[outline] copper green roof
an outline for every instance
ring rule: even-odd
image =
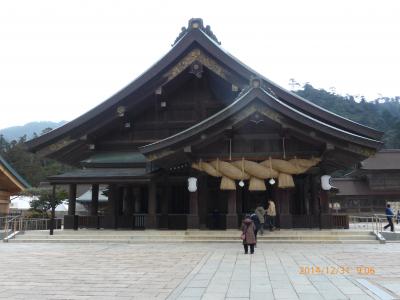
[[[100,164],[143,164],[147,161],[143,154],[136,152],[103,152],[101,153],[97,153],[86,159],[80,162],[84,165],[95,164],[97,165]]]
[[[154,174],[149,174],[145,168],[85,168],[83,169],[78,169],[67,172],[63,174],[51,176],[47,179],[52,183],[100,183],[109,184],[115,182],[128,182],[148,182]]]
[[[15,169],[0,155],[0,168],[1,166],[0,170],[3,169],[4,169],[5,173],[7,173],[6,175],[13,177],[11,178],[9,178],[13,181],[17,181],[18,185],[18,187],[22,189],[26,189],[31,187],[29,183],[17,173]]]

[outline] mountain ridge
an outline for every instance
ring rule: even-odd
[[[23,125],[17,126],[13,126],[0,129],[0,135],[3,135],[4,139],[10,142],[10,141],[15,140],[19,140],[22,136],[26,135],[27,140],[33,138],[35,133],[39,136],[45,128],[50,128],[54,129],[63,125],[68,122],[64,120],[59,122],[47,121],[35,121],[29,122]]]

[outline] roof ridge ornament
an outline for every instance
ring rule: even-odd
[[[250,87],[253,88],[262,88],[262,82],[261,78],[257,77],[252,77],[250,80]]]
[[[267,85],[262,79],[261,77],[255,76],[250,77],[249,88],[258,88],[262,89],[268,94],[276,98],[278,98],[278,97],[272,88]]]
[[[188,27],[182,27],[180,33],[172,45],[173,47],[184,35],[193,30],[200,30],[204,32],[208,36],[218,44],[221,45],[221,42],[217,39],[216,35],[212,32],[211,27],[210,25],[204,26],[203,21],[201,18],[191,18],[188,22]]]

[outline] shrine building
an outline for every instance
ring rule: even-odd
[[[327,190],[320,178],[337,170],[348,168],[371,156],[383,146],[381,140],[383,133],[334,114],[279,86],[241,62],[223,49],[210,27],[204,25],[202,19],[191,19],[187,28],[183,28],[169,52],[134,81],[111,97],[81,116],[59,128],[26,143],[29,151],[77,167],[73,171],[49,177],[52,185],[69,185],[69,211],[64,220],[65,229],[83,227],[93,228],[226,229],[238,228],[244,215],[259,205],[267,206],[267,199],[272,199],[276,204],[279,227],[284,228],[345,228],[349,225],[346,215],[330,213]],[[77,216],[75,209],[77,185],[91,184],[92,192],[89,216]],[[104,210],[99,211],[99,185],[108,187],[103,193],[109,198]]]
[[[5,216],[9,215],[10,201],[10,197],[19,193],[31,187],[14,169],[0,154],[0,217],[4,215]]]

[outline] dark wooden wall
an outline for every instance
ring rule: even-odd
[[[238,158],[245,157],[249,159],[264,159],[269,156],[282,158],[285,152],[287,158],[291,158],[295,156],[309,158],[313,155],[316,157],[322,153],[324,145],[319,145],[311,144],[291,134],[287,131],[283,131],[278,124],[266,119],[264,121],[257,124],[248,119],[240,125],[241,127],[234,128],[230,131],[204,143],[200,144],[192,149],[193,155],[198,158],[225,158],[229,157],[230,147],[232,152],[232,158]]]
[[[97,138],[99,149],[106,150],[114,150],[132,148],[148,144],[154,141],[165,138],[181,131],[216,113],[231,102],[235,95],[230,91],[223,93],[215,93],[216,89],[227,89],[227,85],[217,81],[214,77],[208,76],[206,72],[202,78],[198,78],[194,76],[187,76],[181,79],[181,86],[176,84],[172,87],[163,89],[160,96],[155,94],[151,96],[143,102],[142,106],[134,111],[130,111],[120,120],[120,124],[114,126]],[[164,101],[166,107],[161,107]],[[129,122],[129,127],[124,126]]]
[[[366,175],[367,181],[368,179],[368,184],[371,190],[382,191],[388,190],[395,191],[399,191],[400,193],[400,172],[396,170],[397,171],[385,170],[378,170],[380,171],[370,172]]]

